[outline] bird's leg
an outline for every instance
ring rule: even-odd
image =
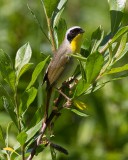
[[[71,100],[66,94],[61,91],[61,89],[58,89],[58,91],[67,101],[71,101]]]

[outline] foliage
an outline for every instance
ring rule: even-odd
[[[42,54],[43,60],[38,60],[37,65],[30,63],[32,55],[32,50],[30,44],[28,43],[19,48],[15,56],[15,65],[12,61],[9,55],[5,53],[1,48],[0,53],[0,62],[1,82],[0,86],[2,93],[0,100],[0,103],[8,114],[12,122],[8,124],[5,135],[1,126],[0,127],[0,140],[1,142],[0,159],[12,159],[16,160],[20,159],[24,160],[26,158],[30,160],[30,154],[32,155],[31,159],[33,159],[47,148],[49,147],[51,154],[51,159],[56,160],[57,158],[56,150],[67,155],[68,151],[63,147],[53,142],[54,124],[57,124],[56,119],[61,118],[66,112],[70,111],[82,117],[86,117],[87,123],[82,124],[79,132],[78,143],[89,145],[90,148],[94,148],[97,143],[97,148],[102,150],[95,152],[101,154],[101,158],[112,159],[124,159],[128,157],[127,153],[122,154],[115,152],[110,152],[104,157],[103,157],[105,150],[97,139],[92,138],[92,133],[96,122],[88,118],[86,107],[85,98],[91,95],[92,99],[94,99],[93,94],[109,82],[118,80],[128,76],[128,65],[125,61],[120,67],[118,64],[127,53],[128,49],[127,32],[128,34],[128,26],[123,24],[123,18],[126,1],[124,0],[112,0],[108,2],[110,10],[111,31],[107,36],[101,26],[100,26],[92,33],[90,45],[87,47],[85,43],[82,44],[81,55],[71,55],[79,61],[79,67],[74,75],[75,78],[70,80],[66,83],[71,85],[71,91],[69,87],[62,86],[62,90],[67,96],[71,98],[71,104],[67,105],[65,97],[62,97],[56,90],[53,95],[53,96],[50,100],[51,110],[49,108],[50,114],[45,123],[42,123],[45,111],[46,89],[45,83],[40,87],[43,78],[45,74],[45,69],[49,61],[49,57]],[[67,0],[40,0],[44,9],[44,14],[46,18],[48,34],[46,34],[44,29],[36,14],[28,4],[29,11],[38,23],[43,34],[50,43],[53,52],[56,50],[63,40],[65,32],[67,28],[67,21],[62,18],[62,14],[67,4]],[[117,147],[120,148],[122,144],[120,144],[121,138],[115,142],[114,136],[116,133],[116,128],[112,128],[106,119],[107,115],[103,108],[99,105],[97,108],[98,115],[102,117],[102,122],[103,132],[106,132],[102,138],[104,139],[106,145],[110,150],[114,148],[114,145],[121,145]],[[16,134],[15,139],[16,143],[11,148],[9,144],[9,134],[13,125],[15,126]],[[22,93],[20,90],[20,84],[27,73],[31,73],[31,79],[29,74],[29,80],[23,88]],[[93,149],[88,150],[90,157],[85,153],[82,154],[89,159],[99,159],[98,155],[91,156]],[[121,135],[122,137],[124,133],[124,130],[128,131],[125,127],[120,129]],[[89,133],[81,133],[85,130],[89,130]],[[60,101],[53,102],[57,97]],[[73,159],[79,159],[76,157],[70,157]],[[128,137],[124,135],[124,140]],[[69,138],[65,136],[66,141]],[[93,140],[94,144],[89,141]],[[39,97],[44,100],[42,102]],[[124,151],[127,150],[127,145]],[[112,133],[110,129],[114,130]],[[75,82],[77,78],[77,84]],[[97,127],[97,133],[99,132]],[[84,137],[84,142],[82,138],[82,137]],[[113,119],[113,123],[115,123]],[[70,123],[69,125],[71,129]]]

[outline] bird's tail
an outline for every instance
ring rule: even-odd
[[[45,108],[45,114],[44,112],[45,121],[46,121],[49,115],[48,111],[49,112],[50,101],[52,93],[52,87],[51,87],[47,89],[46,101]]]

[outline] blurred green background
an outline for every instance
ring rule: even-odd
[[[55,128],[54,132],[55,136],[53,139],[53,141],[65,147],[69,151],[69,155],[67,156],[57,152],[58,160],[128,160],[128,89],[127,78],[123,79],[124,80],[109,83],[104,87],[98,91],[87,96],[82,99],[86,102],[87,108],[86,112],[89,116],[86,118],[82,118],[66,110],[64,112],[55,124]],[[47,40],[42,33],[38,25],[33,18],[33,17],[27,7],[27,2],[29,5],[36,14],[40,21],[46,33],[47,33],[47,28],[43,8],[41,4],[40,0],[33,1],[19,0],[0,0],[0,46],[11,58],[13,62],[17,50],[24,44],[29,41],[33,51],[32,62],[36,64],[42,60],[42,56],[41,51],[45,54],[50,54],[51,50],[50,46]],[[82,27],[86,30],[86,35],[85,37],[87,42],[90,43],[90,38],[93,31],[101,24],[106,34],[110,32],[110,26],[109,7],[106,0],[90,0],[92,1],[84,0],[69,0],[63,13],[62,16],[67,22],[68,28],[71,26],[78,25]],[[10,119],[8,115],[4,110],[2,104],[0,104],[0,124],[5,132],[5,130]],[[35,160],[50,160],[51,158],[50,153],[48,147],[44,153],[39,155]],[[18,90],[22,90],[25,87],[29,80],[29,72],[23,77]],[[16,135],[15,127],[13,127],[10,136],[10,146],[13,146],[15,143],[15,133]],[[128,4],[125,11],[124,22],[126,25],[128,22],[127,18],[128,14]],[[127,56],[123,60],[126,64],[128,56]],[[3,96],[1,91],[0,96]]]

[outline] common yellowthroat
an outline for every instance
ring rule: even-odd
[[[80,51],[82,39],[82,34],[83,36],[84,31],[81,27],[77,26],[76,26],[69,28],[66,33],[64,40],[54,55],[48,67],[46,74],[44,78],[44,81],[47,81],[48,88],[54,87],[58,89],[62,86],[62,83],[68,79],[68,78],[72,76],[78,64],[78,60],[69,54],[73,54],[81,52]]]

